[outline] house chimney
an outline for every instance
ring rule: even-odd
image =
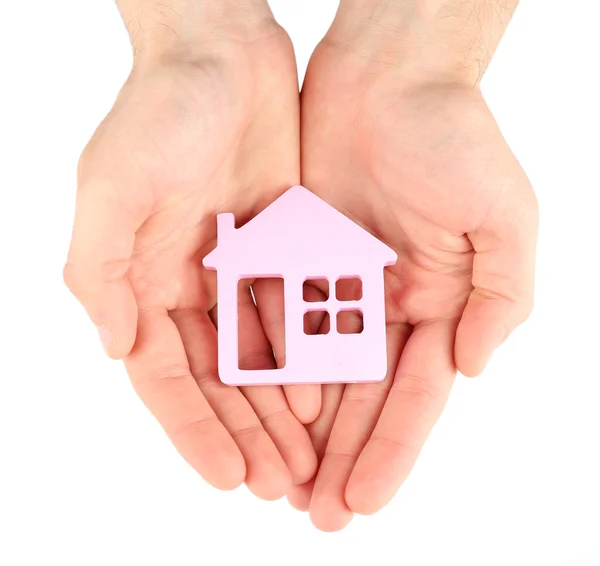
[[[235,218],[233,213],[221,213],[217,215],[217,233],[219,241],[225,241],[235,229]]]

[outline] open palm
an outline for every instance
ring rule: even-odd
[[[232,388],[222,385],[217,376],[216,277],[202,268],[202,258],[214,247],[216,235],[215,213],[230,211],[243,221],[253,216],[299,180],[298,86],[293,50],[285,32],[274,24],[248,42],[229,42],[190,62],[165,60],[136,68],[83,154],[80,165],[75,230],[64,277],[98,327],[110,356],[124,359],[134,387],[187,461],[215,486],[228,490],[245,481],[258,496],[269,499],[282,497],[293,483],[305,482],[315,473],[316,459],[308,434],[292,410],[303,420],[313,419],[319,409],[320,387],[284,390],[280,387]],[[276,363],[248,288],[241,298],[245,324],[239,353],[250,366]]]
[[[315,524],[326,531],[342,528],[355,513],[371,514],[386,504],[407,476],[448,397],[457,368],[466,375],[480,374],[492,352],[531,311],[537,219],[536,199],[526,177],[504,141],[478,89],[458,84],[408,83],[401,71],[324,42],[311,60],[302,96],[302,183],[392,247],[400,256],[396,265],[385,272],[389,372],[384,383],[324,387],[322,415],[309,427],[321,464],[315,481],[295,488],[288,497],[297,508],[309,508]]]

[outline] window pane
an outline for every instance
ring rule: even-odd
[[[337,280],[336,285],[336,298],[340,301],[356,301],[361,300],[363,295],[362,284],[362,280],[358,277],[344,277]]]
[[[313,311],[307,312],[304,316],[304,333],[310,335],[325,334],[329,334],[331,327],[330,320],[330,316],[328,312],[324,310],[319,311]]]
[[[324,278],[319,278],[315,277],[306,279],[303,285],[303,300],[306,302],[324,302],[328,300],[329,296],[329,281]]]
[[[277,321],[278,331],[282,333],[283,351],[274,352],[266,348],[258,356],[256,350],[256,333],[263,331],[256,313],[256,303],[254,290],[250,285],[253,280],[243,279],[238,282],[238,366],[240,370],[272,370],[277,369],[274,359],[274,354],[280,369],[285,366],[285,319],[284,296],[284,283],[282,278],[270,278],[255,278],[254,286],[262,285],[269,286],[268,291],[272,293],[276,302],[271,306],[280,316]]]
[[[361,311],[357,310],[342,310],[337,315],[337,330],[339,334],[361,334],[364,329],[363,315]]]

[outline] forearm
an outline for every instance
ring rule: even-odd
[[[183,55],[187,52],[201,51],[209,44],[222,39],[233,39],[237,41],[248,41],[263,29],[273,25],[274,21],[267,0],[116,0],[129,33],[136,56],[145,58],[175,51]]]
[[[328,36],[333,43],[357,45],[365,56],[404,67],[407,73],[430,74],[434,77],[447,76],[449,80],[460,80],[472,84],[478,83],[489,63],[504,32],[518,4],[518,0],[341,0],[337,16]]]

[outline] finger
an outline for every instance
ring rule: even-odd
[[[216,331],[207,313],[196,310],[179,310],[171,313],[184,342],[194,377],[200,389],[223,424],[236,443],[244,458],[247,470],[245,480],[249,489],[261,499],[270,500],[278,499],[286,493],[291,482],[290,474],[280,455],[253,409],[237,387],[230,387],[223,384],[218,377],[217,364],[217,338]]]
[[[345,386],[344,384],[328,384],[323,386],[322,408],[318,418],[307,426],[308,431],[319,463],[322,459],[342,398]],[[290,504],[299,511],[308,511],[309,509],[314,487],[314,478],[303,484],[292,487],[287,497]]]
[[[284,286],[283,279],[257,279],[253,285],[253,289],[260,319],[264,332],[274,351],[277,367],[285,367],[285,323]],[[306,384],[308,385],[285,385],[284,390],[289,406],[300,422],[307,423],[314,421],[318,415],[321,407],[321,385]]]
[[[305,482],[313,476],[316,470],[317,461],[308,433],[292,412],[281,387],[277,386],[259,386],[257,387],[243,387],[241,391],[252,406],[264,428],[269,434],[292,475],[292,482],[296,484]],[[276,367],[272,348],[264,333],[249,287],[239,291],[239,345],[240,367],[247,370],[258,369],[268,369]]]
[[[165,310],[150,310],[140,313],[137,337],[133,350],[125,360],[125,364],[136,392],[162,426],[177,449],[184,458],[208,483],[220,489],[232,489],[244,482],[246,469],[241,452],[201,392],[192,375],[179,332]]]
[[[383,407],[392,381],[392,377],[397,366],[399,356],[410,331],[408,326],[395,325],[388,327],[387,336],[388,360],[388,375],[382,383],[362,384],[350,384],[346,386],[344,393],[316,480],[310,506],[311,519],[317,528],[326,531],[333,531],[343,529],[352,518],[353,512],[347,505],[345,497],[346,485],[360,453],[367,442]]]
[[[500,346],[513,330],[527,319],[533,307],[534,279],[538,218],[534,192],[528,189],[525,197],[508,199],[510,208],[505,207],[492,212],[483,226],[468,235],[475,251],[473,266],[473,290],[470,296],[457,332],[455,352],[457,367],[465,376],[475,376],[481,373],[495,349]]]
[[[126,356],[131,350],[135,341],[137,322],[137,308],[135,298],[127,277],[136,231],[142,224],[146,216],[144,210],[125,207],[115,196],[111,187],[99,184],[81,184],[78,192],[74,228],[67,263],[64,269],[64,281],[82,304],[97,328],[107,354],[116,359]]]
[[[287,494],[288,503],[295,509],[302,512],[308,512],[310,507],[310,502],[314,488],[314,478],[303,484],[299,485],[294,485]]]
[[[449,395],[456,372],[453,360],[453,348],[456,324],[452,321],[439,321],[419,325],[415,328],[402,353],[393,384],[378,421],[350,476],[345,493],[345,500],[351,510],[360,514],[370,514],[379,510],[389,502],[409,474],[426,439],[441,413]]]
[[[327,384],[322,387],[322,404],[320,413],[316,420],[308,425],[307,429],[316,454],[319,465],[322,460],[345,388],[345,384]],[[288,494],[288,501],[295,509],[305,512],[309,510],[315,482],[313,477],[310,481],[293,487]],[[328,333],[330,322],[318,312],[309,313],[309,316],[305,321],[305,333]]]

